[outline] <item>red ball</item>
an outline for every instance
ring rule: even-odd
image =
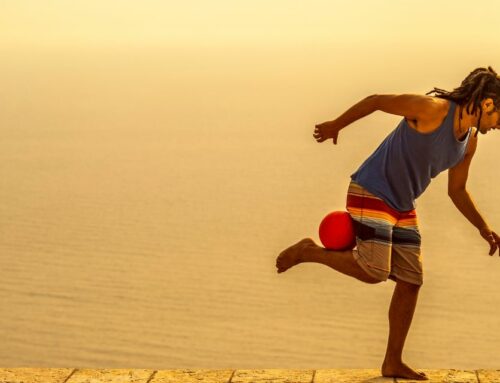
[[[345,211],[335,211],[325,216],[319,227],[319,236],[324,248],[332,250],[350,250],[354,248],[356,244],[353,223],[352,219],[349,213]]]

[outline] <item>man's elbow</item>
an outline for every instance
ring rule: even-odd
[[[453,199],[462,194],[465,192],[466,192],[466,190],[465,186],[463,187],[448,188],[448,196],[452,199]]]
[[[364,100],[369,106],[372,111],[374,111],[378,110],[379,105],[378,103],[379,99],[379,95],[377,94],[374,94],[367,96]]]

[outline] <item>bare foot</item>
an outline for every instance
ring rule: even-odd
[[[277,272],[280,273],[285,271],[291,267],[298,264],[302,262],[300,255],[301,251],[303,250],[304,246],[315,245],[314,241],[310,238],[305,238],[300,241],[294,245],[291,246],[280,253],[276,260],[276,266],[278,270]]]
[[[402,362],[393,363],[384,361],[382,368],[382,375],[386,377],[391,377],[411,379],[418,380],[429,380],[425,373],[416,371],[412,369],[404,363]]]

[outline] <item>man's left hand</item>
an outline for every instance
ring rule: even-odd
[[[490,250],[489,255],[492,256],[500,246],[500,238],[496,233],[492,231],[488,228],[483,228],[480,232],[481,236],[488,242],[490,246]],[[500,255],[500,249],[499,251],[499,257]]]

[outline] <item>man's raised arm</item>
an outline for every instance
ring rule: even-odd
[[[340,130],[355,121],[370,114],[376,110],[376,99],[377,95],[371,95],[358,102],[334,120],[315,125],[315,130],[313,136],[316,140],[316,141],[320,143],[330,138],[333,138],[333,144],[337,144],[338,134]]]
[[[317,142],[322,142],[329,138],[333,138],[333,144],[337,143],[338,134],[340,130],[357,120],[370,114],[375,111],[380,110],[389,113],[403,116],[409,119],[419,121],[427,121],[433,119],[443,106],[432,97],[413,94],[403,94],[399,95],[389,94],[374,94],[363,99],[351,107],[336,119],[319,124],[315,126],[315,130],[313,135]]]

